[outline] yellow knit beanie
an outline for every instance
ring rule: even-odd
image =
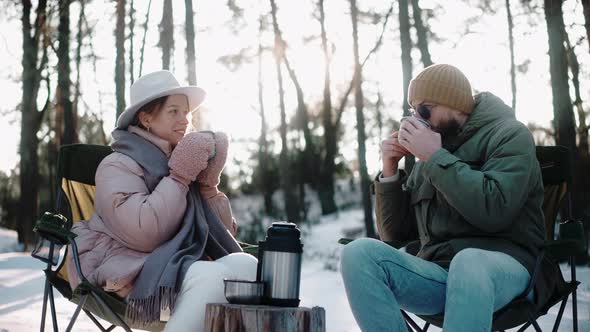
[[[408,92],[408,101],[411,106],[414,101],[421,101],[444,105],[468,114],[472,112],[474,107],[474,99],[472,93],[471,86],[465,75],[456,67],[446,64],[435,64],[425,68],[410,81]]]

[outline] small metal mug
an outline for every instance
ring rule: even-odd
[[[260,304],[264,291],[265,282],[246,280],[228,279],[224,279],[224,294],[229,303],[236,304]]]
[[[430,129],[431,128],[431,124],[425,120],[422,119],[415,116],[404,116],[403,118],[402,116],[400,123],[408,119],[409,118],[413,118],[417,120],[423,124],[428,128]]]

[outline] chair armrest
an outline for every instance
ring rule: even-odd
[[[63,215],[46,212],[36,221],[33,231],[38,234],[38,239],[34,249],[31,253],[31,256],[48,264],[47,269],[50,270],[51,266],[55,266],[59,263],[60,251],[61,248],[69,243],[68,236],[76,236],[69,231],[71,225]]]
[[[544,249],[550,256],[559,261],[570,258],[570,257],[584,254],[586,251],[585,245],[579,241],[574,239],[560,239],[558,240],[547,241],[544,245]]]
[[[67,245],[70,237],[75,237],[76,235],[70,231],[70,225],[67,220],[63,215],[59,214],[54,214],[49,212],[45,212],[43,216],[37,221],[33,229],[33,231],[37,233],[42,237],[53,243],[61,245]]]
[[[586,255],[588,243],[583,223],[579,220],[569,219],[559,224],[559,239],[546,242],[545,246],[550,254],[559,260],[575,256]]]
[[[38,233],[42,237],[54,243],[61,245],[70,245],[70,250],[72,250],[72,254],[78,275],[81,282],[89,282],[82,273],[76,241],[75,240],[76,234],[70,231],[71,225],[68,221],[67,218],[60,214],[56,214],[45,212],[43,216],[38,220],[33,230]]]
[[[72,236],[70,237],[69,238],[69,242],[72,252],[72,256],[73,256],[76,269],[80,282],[87,282],[89,283],[87,279],[85,277],[82,272],[79,256],[77,245],[75,240],[73,236]]]

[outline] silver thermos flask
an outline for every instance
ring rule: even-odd
[[[259,241],[257,280],[265,282],[264,293],[261,303],[269,305],[288,307],[298,307],[300,302],[299,295],[301,271],[301,263],[303,246],[300,240],[300,231],[295,224],[286,222],[275,222],[268,228],[265,241]]]

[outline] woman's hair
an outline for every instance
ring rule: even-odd
[[[130,125],[137,126],[145,130],[148,129],[144,127],[139,118],[139,113],[143,112],[147,114],[151,114],[156,117],[160,111],[162,106],[167,102],[168,96],[164,96],[153,100],[142,106],[136,113],[132,121],[131,121]]]

